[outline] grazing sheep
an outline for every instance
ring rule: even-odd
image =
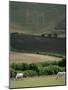
[[[16,79],[20,79],[23,78],[23,73],[17,73],[16,78]]]
[[[66,72],[58,72],[57,75],[56,79],[58,79],[58,78],[63,76],[65,79]]]

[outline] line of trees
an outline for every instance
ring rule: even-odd
[[[51,38],[51,37],[56,38],[58,38],[58,34],[56,33],[52,33],[54,34],[50,33],[48,34],[42,33],[41,35],[42,37],[46,37]],[[25,34],[21,33],[23,34],[16,32],[15,33],[11,33],[10,36],[11,37],[17,37],[17,36],[21,37],[27,35],[25,36],[30,36],[28,35]],[[31,36],[33,35],[29,35]]]
[[[45,75],[50,75],[57,74],[57,72],[61,71],[65,71],[66,70],[65,66],[66,68],[66,61],[67,60],[63,59],[60,61],[55,61],[47,62],[33,63],[29,64],[23,63],[18,64],[12,63],[10,66],[10,78],[14,78],[16,76],[17,72],[23,72],[25,78],[26,77],[36,76]]]
[[[49,38],[58,38],[58,37],[57,33],[51,34],[52,33],[48,34],[47,35],[48,39]],[[46,35],[45,33],[41,34],[42,37],[47,37],[44,35]]]

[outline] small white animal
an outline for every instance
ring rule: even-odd
[[[23,73],[17,73],[16,78],[16,79],[23,78]]]
[[[66,72],[58,72],[56,78],[57,80],[58,78],[63,76],[65,79]]]

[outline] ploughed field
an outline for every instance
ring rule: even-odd
[[[37,52],[37,51],[42,52],[48,52],[61,53],[65,53],[65,48],[66,44],[65,46],[66,38],[52,38],[48,37],[36,36],[27,35],[19,34],[21,35],[12,33],[10,36],[10,42],[11,40],[10,44],[12,48],[19,51],[23,51],[23,50],[27,52],[27,51],[30,52],[30,51]]]
[[[62,58],[54,56],[44,55],[34,54],[30,53],[26,53],[14,52],[10,52],[10,63],[29,63],[27,64],[31,63],[35,63],[47,61],[57,61],[62,60]]]

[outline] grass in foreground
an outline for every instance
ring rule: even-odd
[[[53,75],[49,76],[42,76],[36,77],[24,78],[21,80],[10,80],[10,88],[18,88],[23,87],[21,88],[26,87],[31,87],[44,86],[48,86],[61,85],[65,85],[65,79],[62,77],[60,77],[60,78],[56,80],[56,76],[55,75],[51,76]]]

